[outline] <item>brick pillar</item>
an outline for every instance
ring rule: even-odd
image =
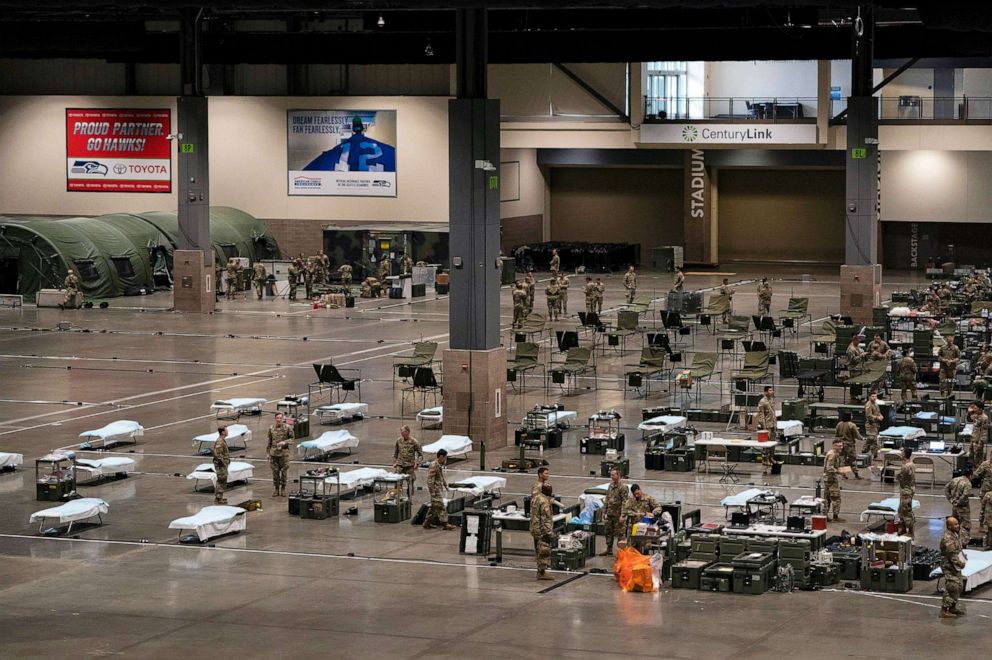
[[[216,286],[214,267],[214,251],[188,250],[175,250],[174,255],[174,310],[182,312],[211,313],[215,310]]]
[[[445,350],[443,355],[444,375],[444,431],[449,434],[469,436],[473,441],[473,450],[479,450],[483,440],[488,450],[502,448],[507,445],[506,390],[506,349],[501,347],[487,350]],[[469,405],[471,404],[471,427],[469,416]]]
[[[840,311],[842,315],[849,315],[855,323],[871,324],[873,307],[880,305],[881,276],[882,272],[880,264],[862,266],[850,265],[842,265],[840,272]]]

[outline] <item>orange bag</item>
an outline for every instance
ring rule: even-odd
[[[621,589],[626,592],[635,591],[648,593],[656,591],[652,578],[650,563],[650,558],[631,548],[624,548],[619,550],[614,565],[614,574]]]

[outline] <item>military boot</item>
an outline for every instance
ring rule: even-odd
[[[274,489],[272,496],[273,497],[275,498],[280,496],[280,494],[278,486],[275,486]]]
[[[956,614],[949,610],[942,607],[938,618],[945,619],[950,619],[957,618]]]
[[[554,577],[547,574],[543,569],[538,571],[536,579],[540,581],[553,581]]]
[[[957,616],[963,616],[967,614],[967,611],[956,604],[948,611]]]

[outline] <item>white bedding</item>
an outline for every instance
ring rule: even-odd
[[[82,498],[73,500],[59,506],[35,512],[30,517],[30,522],[39,522],[41,526],[54,523],[60,525],[68,523],[71,527],[72,523],[94,517],[99,517],[104,513],[108,513],[109,507],[104,500],[97,498]]]
[[[125,442],[139,436],[143,435],[144,429],[138,422],[127,420],[120,420],[111,423],[101,428],[84,432],[80,434],[79,438],[89,439],[90,443],[98,440],[102,442],[102,446],[105,447],[118,443]]]
[[[750,499],[768,492],[765,489],[751,488],[732,495],[727,496],[721,500],[721,505],[725,507],[744,507]]]
[[[345,429],[334,431],[326,431],[317,438],[300,442],[297,446],[298,453],[305,459],[342,451],[346,449],[350,449],[359,447],[359,439]]]
[[[226,426],[228,434],[227,439],[229,447],[235,440],[240,439],[246,450],[248,441],[252,438],[252,433],[245,424],[231,424]],[[216,432],[196,436],[191,443],[196,447],[198,453],[202,452],[204,443],[212,446],[220,435]]]
[[[499,495],[506,486],[507,482],[506,478],[494,476],[471,476],[463,479],[458,479],[449,483],[449,489],[457,492],[466,493],[475,496],[480,496],[487,493],[494,493]]]
[[[879,517],[888,520],[895,520],[899,505],[899,497],[887,498],[879,502],[870,503],[868,507],[861,513],[860,520],[867,523],[872,517]],[[914,499],[911,506],[914,510],[920,507],[920,502]]]
[[[890,427],[879,433],[880,437],[898,438],[903,440],[920,438],[925,436],[926,434],[924,430],[916,427],[900,426]]]
[[[219,417],[222,413],[232,414],[235,416],[251,412],[260,412],[262,407],[267,401],[266,399],[254,397],[237,397],[233,398],[218,400],[211,405],[210,409],[215,411]]]
[[[0,452],[0,468],[14,468],[19,465],[23,464],[23,455],[18,453]]]
[[[329,484],[335,484],[340,480],[341,487],[344,489],[354,489],[371,486],[377,480],[398,480],[406,478],[406,475],[392,473],[384,469],[378,468],[371,468],[365,467],[329,476],[324,481]]]
[[[656,432],[654,431],[668,432],[682,427],[687,423],[687,418],[682,416],[674,416],[664,415],[644,420],[638,426],[638,430]]]
[[[427,408],[417,413],[416,418],[423,428],[429,425],[432,427],[440,427],[443,423],[443,405],[431,408]]]
[[[796,420],[778,420],[776,424],[776,428],[779,436],[788,437],[801,436],[803,433],[803,422]]]
[[[122,473],[129,473],[133,471],[137,463],[134,459],[123,457],[106,457],[108,458],[92,459],[81,458],[76,460],[76,469],[77,473],[85,473],[87,479],[96,479],[108,475],[114,475]]]
[[[213,537],[246,529],[247,511],[239,507],[220,505],[203,507],[199,512],[193,515],[176,519],[169,524],[169,529],[190,530],[195,532],[201,542]]]
[[[368,404],[355,402],[351,403],[343,403],[321,406],[315,409],[314,414],[323,422],[325,417],[332,421],[343,421],[349,419],[359,418],[364,416],[368,409]]]
[[[466,436],[456,435],[443,435],[436,441],[422,447],[425,454],[436,454],[438,450],[445,449],[449,456],[458,456],[467,454],[472,449],[472,442],[470,438]]]
[[[246,481],[253,476],[254,465],[246,462],[232,461],[228,467],[228,483],[242,481]],[[213,463],[202,463],[195,468],[187,477],[188,480],[194,480],[194,489],[198,488],[198,482],[201,480],[209,481],[216,486],[216,475]]]

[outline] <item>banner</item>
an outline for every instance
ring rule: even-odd
[[[171,146],[167,138],[171,131],[171,111],[167,109],[138,109],[66,108],[66,144],[67,190],[91,192],[136,192],[171,193]]]
[[[738,123],[667,122],[655,124],[645,123],[641,125],[639,143],[689,145],[734,145],[745,146],[791,144],[815,144],[817,139],[817,127],[815,123]]]
[[[289,110],[288,115],[288,195],[397,197],[396,165],[396,147],[397,125],[395,110]]]

